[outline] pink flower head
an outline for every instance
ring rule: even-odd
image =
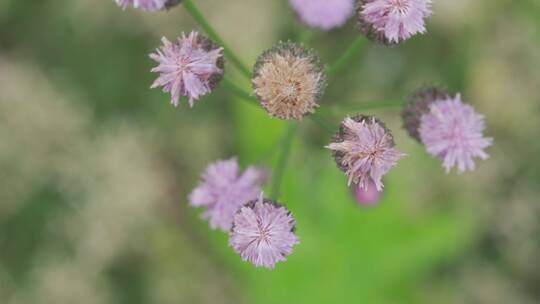
[[[373,117],[363,116],[360,115],[352,118],[347,117],[342,123],[340,129],[334,138],[334,142],[326,147],[333,151],[334,157],[339,168],[346,172],[349,178],[348,184],[354,183],[360,185],[358,186],[366,190],[371,181],[374,183],[377,190],[382,191],[383,185],[382,178],[390,169],[396,165],[398,160],[405,155],[396,149],[391,133],[384,125],[384,124]]]
[[[284,207],[273,201],[264,199],[263,200],[262,193],[258,200],[250,202],[239,210],[234,216],[233,226],[230,233],[229,243],[244,261],[248,261],[259,267],[274,268],[276,262],[285,261],[287,256],[291,254],[294,245],[300,242],[295,234],[295,220],[289,211]]]
[[[367,188],[364,188],[359,185],[352,185],[353,191],[354,196],[357,202],[361,206],[373,206],[377,204],[380,200],[382,196],[382,192],[378,191],[374,182],[370,180],[368,184]]]
[[[231,228],[234,215],[238,209],[249,201],[256,199],[261,190],[262,184],[266,181],[267,175],[264,170],[254,167],[249,167],[241,174],[240,174],[236,157],[229,160],[218,161],[208,166],[202,176],[202,182],[191,193],[189,197],[191,205],[197,207],[203,206],[207,208],[202,218],[208,219],[210,225],[213,229],[218,228],[227,231]]]
[[[467,170],[474,170],[475,166],[473,158],[488,159],[488,154],[483,150],[492,145],[493,139],[484,137],[483,132],[485,128],[484,116],[476,112],[472,106],[465,104],[461,101],[461,97],[458,93],[454,98],[450,97],[443,99],[434,101],[431,104],[428,112],[421,116],[419,131],[420,138],[429,153],[442,159],[444,167],[448,173],[457,163],[458,172],[462,173]]]
[[[223,53],[223,48],[217,47],[207,38],[202,36],[196,32],[191,32],[188,37],[183,33],[176,43],[172,43],[164,37],[162,40],[163,45],[149,56],[160,64],[150,71],[160,73],[160,75],[150,87],[155,88],[159,86],[163,86],[163,91],[171,93],[171,102],[174,106],[178,106],[179,96],[187,96],[191,107],[200,97],[209,93],[214,89],[222,78],[224,65]]]
[[[354,12],[354,0],[291,0],[291,4],[303,22],[312,27],[327,30],[344,25]]]
[[[116,0],[117,4],[124,9],[131,7],[147,11],[156,11],[165,9],[175,5],[179,3],[179,0]]]
[[[380,35],[383,41],[390,43],[398,43],[408,39],[418,33],[425,33],[426,29],[424,19],[431,15],[431,0],[359,0],[359,5],[358,10],[361,28],[368,36],[373,35]]]

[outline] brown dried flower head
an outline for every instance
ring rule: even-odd
[[[320,60],[313,50],[308,49],[301,45],[290,42],[280,42],[276,46],[260,55],[255,66],[252,81],[254,92],[261,104],[270,115],[282,119],[293,119],[300,120],[306,115],[314,112],[318,106],[318,101],[322,96],[327,83]]]

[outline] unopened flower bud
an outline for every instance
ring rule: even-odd
[[[354,197],[357,202],[360,206],[375,206],[380,200],[384,192],[378,192],[376,186],[373,181],[369,181],[369,182],[366,188],[364,188],[359,185],[353,185],[351,186]]]

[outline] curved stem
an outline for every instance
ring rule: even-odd
[[[265,161],[266,161],[282,146],[284,139],[285,135],[281,135],[272,145],[269,149],[260,156],[257,160],[258,163]]]
[[[330,133],[335,133],[336,128],[333,124],[323,117],[320,113],[323,113],[329,115],[339,115],[357,113],[372,110],[394,109],[403,107],[406,101],[400,100],[382,100],[380,101],[374,101],[362,103],[356,105],[332,106],[321,108],[319,112],[313,113],[308,116],[312,121]],[[228,79],[224,77],[223,82],[224,87],[236,96],[248,102],[253,105],[259,106],[258,100],[252,95]]]
[[[298,33],[298,37],[297,38],[298,42],[302,43],[307,44],[315,37],[317,33],[312,30],[303,30]]]
[[[255,105],[258,105],[258,100],[257,102],[256,98],[246,91],[239,86],[234,83],[226,77],[223,78],[222,82],[223,86],[236,96]]]
[[[328,107],[323,111],[329,114],[348,114],[352,113],[357,114],[355,113],[371,110],[377,110],[397,108],[402,108],[406,101],[400,100],[384,100],[380,101],[375,101],[357,104],[353,105],[333,106]]]
[[[241,71],[243,75],[249,79],[251,79],[251,71],[228,46],[221,37],[216,31],[209,23],[201,12],[193,2],[192,0],[183,0],[182,2],[184,7],[190,14],[196,22],[206,33],[209,37],[222,47],[223,47],[225,56]]]
[[[327,68],[326,72],[328,77],[331,77],[338,73],[340,70],[350,63],[350,62],[354,57],[367,43],[367,38],[360,36],[348,47],[338,60]]]
[[[295,123],[290,123],[285,132],[282,144],[282,150],[277,163],[273,171],[272,177],[272,181],[271,198],[276,199],[279,197],[281,184],[287,162],[290,155],[292,144],[296,130],[297,126]]]
[[[312,113],[309,117],[312,121],[318,125],[330,134],[334,134],[336,132],[337,128],[332,123],[328,121],[319,114],[317,113]]]

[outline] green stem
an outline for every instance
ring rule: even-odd
[[[323,110],[325,113],[338,115],[343,114],[349,114],[349,113],[353,114],[366,111],[373,110],[377,110],[397,108],[401,108],[406,103],[401,100],[384,100],[382,101],[374,101],[370,102],[362,103],[355,105],[331,106]]]
[[[326,72],[328,77],[331,77],[338,73],[341,69],[347,66],[354,57],[367,43],[367,38],[360,36],[348,47],[338,60],[327,68]]]
[[[290,123],[285,132],[282,144],[282,149],[277,163],[273,171],[272,185],[271,194],[271,198],[276,199],[279,197],[281,184],[285,169],[291,151],[292,143],[297,126],[295,123]]]
[[[337,128],[332,123],[328,121],[319,114],[317,113],[312,113],[309,117],[312,121],[318,125],[326,131],[331,134],[333,134],[336,132]]]
[[[222,82],[223,86],[232,93],[236,96],[255,105],[259,105],[258,100],[257,102],[256,98],[246,91],[239,86],[234,83],[226,77],[222,80]]]
[[[182,2],[184,7],[190,14],[196,22],[206,33],[210,38],[222,47],[223,47],[225,56],[241,71],[243,75],[249,79],[251,79],[251,71],[228,46],[221,37],[209,23],[201,12],[192,0],[183,0]]]
[[[315,32],[311,30],[303,30],[298,33],[298,39],[297,37],[298,42],[302,43],[307,44],[316,36],[316,32]]]
[[[260,156],[257,160],[258,164],[259,163],[266,161],[269,158],[281,147],[284,140],[285,135],[283,135],[273,143],[271,147]]]
[[[366,111],[373,110],[396,109],[402,108],[405,103],[403,100],[384,100],[380,101],[375,101],[367,102],[356,105],[352,105],[332,106],[321,108],[319,112],[313,113],[308,116],[312,121],[328,132],[332,134],[337,130],[336,126],[322,116],[320,113],[328,115],[333,115],[354,114]],[[223,86],[237,97],[248,102],[253,105],[259,106],[259,102],[255,97],[226,78],[223,78]]]

